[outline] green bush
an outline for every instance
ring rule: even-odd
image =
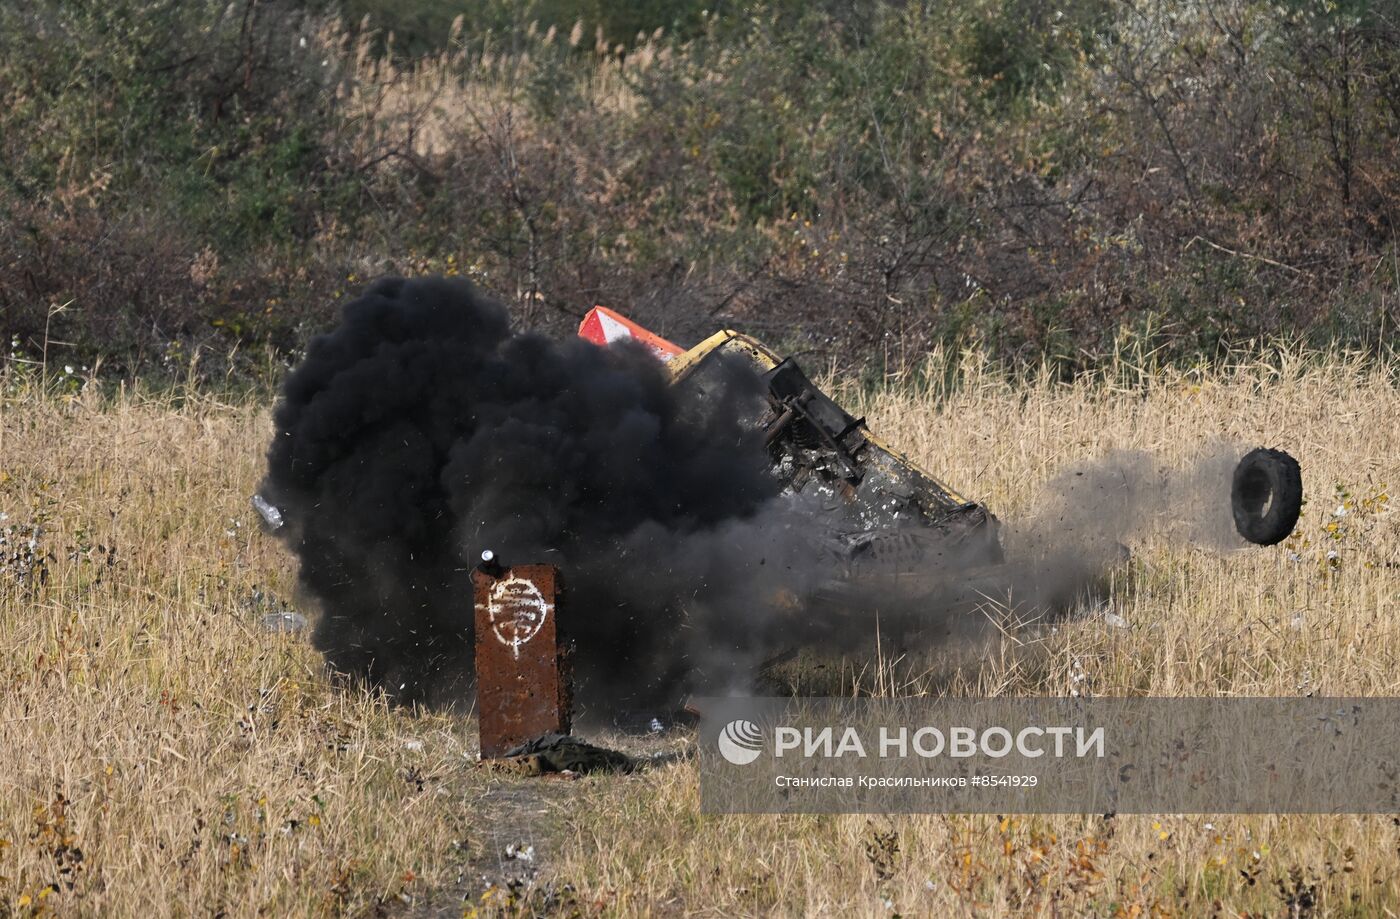
[[[1395,341],[1395,217],[1400,181],[1400,23],[1390,3],[1240,0],[1207,8],[1149,0],[1077,0],[1052,7],[1023,0],[970,0],[603,4],[594,0],[491,0],[487,3],[272,0],[36,0],[0,6],[0,328],[32,354],[40,341],[133,373],[167,366],[198,350],[294,352],[355,288],[380,271],[467,273],[514,304],[519,321],[567,334],[590,304],[604,301],[685,342],[724,324],[745,328],[820,362],[906,362],[940,342],[974,342],[1015,363],[1051,359],[1068,374],[1110,352],[1124,339],[1185,359],[1250,339],[1313,335],[1381,349]]]

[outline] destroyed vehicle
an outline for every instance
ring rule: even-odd
[[[862,418],[853,417],[813,384],[792,358],[783,358],[752,338],[733,331],[720,331],[687,351],[602,306],[593,308],[580,326],[579,335],[601,345],[628,338],[645,343],[668,367],[677,386],[718,387],[726,362],[739,359],[762,375],[768,405],[753,422],[762,428],[770,452],[772,473],[785,485],[783,494],[811,509],[819,543],[834,554],[847,575],[857,575],[865,562],[877,562],[886,568],[936,579],[942,573],[999,564],[1003,559],[996,518],[981,504],[969,500],[875,437]],[[1298,463],[1283,451],[1258,449],[1247,454],[1235,468],[1231,506],[1238,532],[1248,541],[1263,545],[1278,543],[1292,531],[1299,514],[1302,492]]]
[[[675,384],[705,389],[718,384],[726,361],[741,360],[755,368],[763,378],[767,407],[754,422],[763,430],[771,461],[770,471],[784,486],[783,495],[805,508],[818,529],[811,536],[844,569],[858,569],[863,561],[877,561],[897,567],[915,563],[929,573],[978,567],[1002,562],[997,520],[984,506],[969,500],[878,439],[864,424],[815,386],[792,358],[781,358],[754,339],[726,330],[715,335],[670,362]]]

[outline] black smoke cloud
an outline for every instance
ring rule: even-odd
[[[1150,533],[1222,548],[1237,546],[1228,511],[1229,472],[1241,449],[1224,443],[1188,470],[1166,470],[1145,453],[1119,452],[1066,470],[1047,483],[1026,515],[1007,524],[1007,564],[931,580],[919,558],[868,568],[847,579],[821,504],[781,492],[754,416],[764,406],[761,381],[747,365],[730,366],[706,392],[671,385],[663,366],[638,345],[608,347],[512,331],[505,309],[460,280],[382,280],[345,307],[339,327],[317,339],[283,386],[262,494],[283,510],[287,524],[280,532],[300,558],[300,586],[321,608],[313,639],[334,667],[383,686],[402,701],[447,705],[469,698],[473,649],[472,570],[486,547],[507,563],[548,562],[562,568],[567,594],[560,621],[576,645],[577,698],[583,706],[650,708],[676,703],[687,691],[748,689],[765,658],[800,646],[856,654],[871,645],[877,626],[904,651],[980,647],[997,633],[986,607],[1014,608],[1016,620],[1034,622],[1085,606],[1105,570],[1122,560],[1122,544]]]
[[[300,585],[322,609],[313,638],[333,666],[386,687],[402,700],[444,704],[461,698],[471,678],[472,568],[485,547],[507,562],[549,562],[563,567],[568,593],[568,633],[576,642],[581,701],[655,702],[724,678],[764,655],[775,640],[765,605],[796,577],[806,558],[799,529],[787,515],[767,512],[780,485],[768,474],[762,435],[741,420],[761,394],[756,374],[735,366],[722,387],[703,396],[670,386],[663,367],[639,345],[601,348],[577,338],[562,342],[511,330],[506,310],[463,281],[383,279],[345,307],[339,327],[316,339],[283,386],[263,494],[283,509],[289,525],[282,531],[300,559]]]

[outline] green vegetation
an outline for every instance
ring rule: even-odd
[[[519,321],[563,333],[594,302],[608,303],[686,343],[723,322],[825,360],[904,365],[937,344],[975,344],[1013,364],[1050,359],[1071,372],[1131,343],[1171,359],[1207,357],[1252,339],[1321,339],[1374,350],[1389,348],[1400,313],[1400,11],[1376,0],[1194,3],[1153,0],[930,0],[918,4],[650,2],[620,5],[587,0],[386,3],[271,0],[41,0],[0,7],[0,328],[13,359],[90,363],[101,355],[115,372],[186,371],[195,354],[208,374],[293,354],[362,282],[382,272],[469,274],[514,306]]]

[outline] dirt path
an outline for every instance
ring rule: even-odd
[[[460,917],[473,906],[483,914],[532,915],[551,914],[568,906],[572,891],[553,877],[551,869],[571,840],[569,813],[589,798],[597,781],[628,782],[627,775],[600,775],[582,779],[554,774],[527,776],[486,770],[474,764],[464,772],[455,800],[464,812],[474,815],[472,826],[472,853],[456,883],[434,891],[414,903],[385,914],[422,919],[429,917]],[[649,762],[671,761],[693,744],[693,736],[684,730],[657,735],[589,734],[588,740],[631,755],[646,769]]]

